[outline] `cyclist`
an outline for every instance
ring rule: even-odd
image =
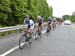
[[[43,23],[43,18],[41,16],[37,16],[37,17],[38,29],[36,31],[35,35],[35,39],[36,41],[39,35],[41,38],[41,34]]]
[[[62,24],[62,19],[60,19],[60,27]]]
[[[44,19],[40,16],[37,16],[37,20],[38,26],[39,28],[40,26],[42,31],[43,20]]]
[[[30,19],[28,15],[26,15],[24,21],[24,26],[26,27],[26,31],[31,34],[34,28],[34,21]]]
[[[52,19],[49,15],[48,20],[48,25],[51,31],[51,27]]]
[[[56,18],[53,18],[52,23],[53,30],[56,26]]]
[[[59,18],[58,22],[58,26],[61,26],[62,23],[62,19]]]

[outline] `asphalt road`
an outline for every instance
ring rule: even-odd
[[[16,46],[18,46],[19,42],[19,40],[21,36],[23,33],[15,33],[5,36],[0,36],[0,55],[13,48]],[[45,26],[43,30],[47,29],[46,28]],[[34,29],[34,33],[35,31],[37,29]]]
[[[37,40],[36,41],[35,39],[31,45],[26,45],[24,49],[22,50],[18,49],[7,55],[8,56],[75,56],[75,28],[74,28],[70,25],[63,25],[60,27],[58,27],[53,30],[47,35],[45,33],[41,36],[43,37]],[[1,54],[10,49],[16,46],[17,44],[18,46],[18,39],[19,41],[20,34],[15,34],[14,36],[16,37],[13,38],[13,35],[9,37],[11,38],[6,40],[7,39],[4,39],[0,40],[0,54]]]

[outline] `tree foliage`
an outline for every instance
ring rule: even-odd
[[[9,14],[10,15],[12,13],[11,6],[11,1],[9,0],[1,0],[0,3],[0,24],[5,25],[3,24],[7,24],[6,21],[7,19]]]
[[[36,21],[36,17],[39,15],[45,18],[45,20],[49,17],[47,16],[52,16],[53,11],[52,7],[49,7],[46,0],[1,0],[0,3],[0,25],[5,26],[9,26],[18,24],[22,24],[23,22],[23,18],[24,20],[25,15],[29,15],[34,21]]]
[[[64,15],[62,18],[65,20],[72,20],[70,21],[75,22],[75,15]]]

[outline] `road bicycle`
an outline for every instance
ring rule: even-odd
[[[27,43],[31,44],[33,40],[34,35],[33,31],[32,34],[30,34],[26,31],[24,31],[24,32],[21,36],[19,42],[19,48],[21,49],[25,48],[24,47]]]
[[[39,26],[37,31],[36,29],[35,36],[35,40],[37,40],[37,39],[42,37],[42,33],[41,35],[42,30],[42,26]]]

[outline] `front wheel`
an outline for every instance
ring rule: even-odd
[[[53,22],[52,27],[54,31],[55,26]]]
[[[22,35],[19,41],[19,48],[22,49],[23,49],[25,44],[26,44],[27,38],[25,34],[23,35]]]
[[[49,30],[48,27],[46,33],[49,33]]]
[[[47,33],[49,33],[51,29],[51,26],[48,26],[46,32]]]
[[[35,40],[38,40],[36,39],[41,38],[41,32],[37,31],[35,34]]]

